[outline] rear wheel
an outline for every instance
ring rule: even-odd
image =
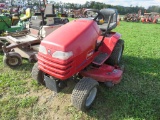
[[[124,48],[124,41],[120,39],[119,41],[118,39],[117,45],[116,43],[114,50],[113,48],[113,52],[112,52],[110,57],[109,58],[106,62],[107,64],[114,65],[119,65],[121,60]]]
[[[32,73],[32,78],[36,80],[39,84],[45,85],[44,76],[44,72],[42,72],[42,71],[38,69],[38,62],[36,62],[33,67],[32,70],[31,75]]]
[[[3,60],[4,64],[12,68],[12,67],[16,67],[22,64],[22,59],[21,55],[15,52],[9,52],[7,56],[5,55],[4,54]]]
[[[72,93],[71,100],[72,103],[74,107],[75,107],[80,110],[84,111],[89,108],[90,108],[90,107],[94,101],[96,97],[97,93],[97,86],[99,85],[98,82],[91,78],[84,78],[80,80],[76,85]]]

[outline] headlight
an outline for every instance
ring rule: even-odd
[[[73,52],[71,51],[67,52],[59,51],[55,51],[52,55],[53,58],[57,58],[62,60],[66,60],[70,58],[72,55],[73,57]]]
[[[44,53],[42,54],[47,54],[47,51],[45,47],[41,45],[39,47],[39,52]]]

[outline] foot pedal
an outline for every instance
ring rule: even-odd
[[[94,64],[101,65],[105,62],[108,57],[108,54],[106,53],[101,53],[95,57],[93,61]]]

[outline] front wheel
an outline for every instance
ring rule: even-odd
[[[97,86],[99,85],[98,82],[91,78],[84,78],[80,80],[76,85],[72,93],[71,100],[72,103],[74,107],[75,107],[80,110],[84,111],[89,108],[90,108],[90,107],[94,101],[96,97],[97,93]]]
[[[38,62],[36,62],[33,67],[32,70],[31,75],[32,73],[32,78],[38,82],[40,84],[45,86],[44,75],[44,71],[43,73],[40,69],[39,71],[38,65]]]
[[[22,64],[22,59],[21,55],[15,52],[9,52],[7,56],[5,55],[4,54],[3,60],[4,64],[12,68],[15,67],[16,67]]]

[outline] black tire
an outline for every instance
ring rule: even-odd
[[[64,19],[63,22],[65,24],[69,22],[69,20],[68,19]]]
[[[120,39],[119,39],[116,45],[115,46],[115,47],[112,52],[111,55],[106,62],[107,64],[112,65],[119,65],[121,60],[124,48],[124,41]]]
[[[76,85],[73,91],[72,92],[71,101],[74,107],[78,109],[79,110],[84,111],[88,109],[89,107],[90,109],[90,107],[94,101],[97,94],[97,87],[99,84],[98,82],[91,78],[84,78],[80,80]]]
[[[6,65],[12,68],[15,67],[17,67],[21,65],[22,63],[22,58],[20,54],[15,52],[9,52],[7,56],[5,55],[4,54],[3,61],[4,65]]]
[[[38,62],[36,62],[33,67],[32,70],[31,75],[32,73],[32,78],[38,82],[38,84],[40,84],[45,86],[44,76],[44,72],[42,72],[42,71],[38,69]]]
[[[0,42],[0,52],[4,51],[2,50],[2,46],[5,44],[1,41]]]

